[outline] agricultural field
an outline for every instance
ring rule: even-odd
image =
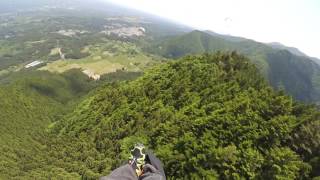
[[[62,73],[71,69],[78,69],[95,74],[102,75],[120,70],[130,72],[140,72],[149,67],[159,63],[166,58],[145,52],[143,47],[147,44],[148,39],[152,38],[153,32],[150,23],[137,17],[114,17],[102,14],[92,14],[84,15],[80,12],[76,11],[65,11],[60,9],[58,14],[55,10],[41,9],[43,10],[31,13],[26,12],[6,14],[0,18],[0,76],[13,72],[20,71],[27,65],[33,62],[39,61],[43,63],[31,68],[33,70],[49,70],[47,71]]]
[[[38,69],[45,70],[53,72],[57,72],[62,73],[71,69],[80,69],[84,71],[89,71],[95,74],[102,75],[113,72],[115,72],[118,70],[133,72],[142,72],[147,68],[159,63],[165,59],[160,57],[143,53],[141,49],[134,44],[127,42],[112,40],[104,39],[104,43],[94,45],[90,45],[85,47],[81,49],[81,52],[90,54],[89,56],[79,59],[62,59],[48,63],[48,64]]]

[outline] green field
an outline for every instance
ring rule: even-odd
[[[104,39],[105,43],[88,46],[84,47],[81,51],[85,53],[89,53],[91,55],[85,58],[77,59],[71,59],[59,60],[49,63],[45,66],[40,68],[40,70],[45,70],[53,72],[57,72],[61,73],[67,71],[71,69],[77,69],[88,70],[96,74],[101,75],[122,70],[132,72],[141,72],[147,68],[156,64],[160,63],[164,58],[148,55],[142,52],[142,50],[135,45],[131,43]]]

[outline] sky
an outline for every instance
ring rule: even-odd
[[[279,42],[287,46],[296,47],[309,56],[320,58],[320,0],[219,0],[129,0],[104,0],[139,10],[164,17],[201,30],[211,30],[218,33],[244,37],[261,42]]]

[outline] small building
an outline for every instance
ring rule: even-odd
[[[25,68],[29,68],[37,66],[43,63],[44,62],[40,61],[36,60],[37,61],[34,61],[26,65],[25,64]]]

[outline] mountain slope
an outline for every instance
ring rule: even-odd
[[[18,73],[4,79],[0,79],[0,96],[1,100],[0,105],[0,151],[2,152],[0,156],[0,179],[9,179],[27,173],[28,169],[32,168],[32,162],[36,161],[42,153],[43,146],[38,140],[45,138],[45,130],[49,124],[59,119],[73,108],[76,101],[80,101],[81,97],[85,95],[88,91],[94,87],[94,83],[79,71],[70,71],[61,75],[53,74],[46,72],[36,72]]]
[[[250,40],[245,38],[235,36],[227,35],[220,34],[209,30],[205,30],[207,31],[203,31],[211,35],[212,36],[214,36],[222,38],[226,40],[237,42]]]
[[[269,66],[269,74],[268,78],[271,84],[275,87],[287,90],[294,97],[299,100],[303,100],[311,102],[313,101],[316,102],[319,100],[320,94],[320,66],[305,57],[293,55],[288,51],[278,51],[276,52],[267,54],[267,58]]]
[[[48,152],[45,145],[50,138],[45,131],[49,125],[62,119],[62,117],[73,110],[89,91],[104,83],[125,80],[135,79],[141,73],[117,72],[102,76],[99,82],[92,81],[79,70],[73,70],[60,74],[38,71],[29,70],[24,72],[16,72],[5,77],[0,77],[0,150],[0,179],[44,179],[44,174],[38,168],[45,167],[45,174],[49,177],[53,176],[61,180],[60,175],[66,179],[73,179],[80,176],[68,172],[50,165],[51,163],[46,161],[46,157]]]
[[[51,166],[80,175],[85,179],[96,179],[100,176],[107,174],[128,158],[128,148],[137,141],[143,142],[157,154],[164,163],[167,176],[176,179],[233,179],[242,178],[246,179],[305,178],[316,176],[318,159],[319,137],[319,112],[314,108],[295,103],[291,98],[272,90],[259,74],[256,68],[245,58],[234,53],[230,54],[223,54],[219,53],[214,55],[190,56],[178,61],[169,62],[153,69],[137,80],[129,83],[114,84],[100,89],[91,97],[87,99],[71,114],[51,127],[50,131],[53,138],[47,144],[47,151],[51,155],[46,157]],[[44,167],[42,174],[47,173]],[[30,175],[37,171],[29,171]],[[299,136],[305,133],[309,136]]]
[[[262,53],[272,51],[272,48],[265,45],[261,43],[257,43],[251,40],[237,41],[229,41],[224,38],[224,36],[213,36],[205,32],[199,31],[196,30],[182,35],[171,37],[170,39],[159,42],[154,42],[153,41],[154,45],[146,49],[153,53],[159,54],[166,57],[173,58],[178,58],[188,54],[194,54],[206,52],[229,51],[236,50],[244,54],[249,56],[263,73],[263,74],[267,75],[268,64],[264,61],[265,55]]]
[[[205,32],[198,31],[194,31],[186,34],[173,37],[171,39],[156,43],[147,49],[147,51],[171,58],[177,58],[189,54],[194,54],[206,52],[227,51],[231,51],[235,50],[249,57],[261,72],[269,81],[274,88],[283,88],[287,92],[298,100],[310,102],[320,102],[320,86],[319,82],[320,76],[320,66],[307,57],[297,56],[285,50],[274,49],[267,45],[250,40],[242,39],[235,37],[232,38],[238,40],[227,40],[230,39],[222,35],[218,36],[213,36]]]
[[[306,54],[302,52],[298,49],[294,47],[288,47],[282,44],[277,42],[272,42],[274,43],[268,43],[268,45],[276,49],[280,49],[287,50],[291,53],[298,56],[303,56],[307,57],[307,55]]]

